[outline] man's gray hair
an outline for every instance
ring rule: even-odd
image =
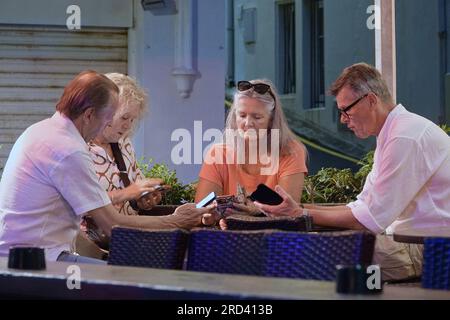
[[[367,93],[371,92],[378,96],[384,103],[390,104],[394,104],[394,101],[385,81],[379,71],[374,67],[365,63],[357,63],[345,68],[341,74],[330,87],[329,92],[331,95],[336,96],[341,91],[343,87],[348,86],[358,95],[361,96]]]

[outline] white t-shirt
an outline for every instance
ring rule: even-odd
[[[402,105],[397,105],[389,114],[377,138],[377,146],[375,151],[373,167],[366,180],[363,190],[358,196],[356,201],[348,204],[357,220],[367,228],[376,233],[380,233],[384,231],[388,234],[398,231],[415,231],[437,227],[443,227],[450,226],[450,138],[445,132],[432,122],[416,114],[408,112]]]
[[[9,247],[15,245],[24,245],[44,247],[46,251],[46,259],[54,262],[62,251],[71,250],[73,241],[79,229],[82,215],[91,210],[110,204],[110,200],[106,192],[99,184],[87,145],[71,120],[57,112],[52,117],[37,123],[29,127],[18,139],[12,149],[5,167],[0,185],[0,255],[8,255]]]

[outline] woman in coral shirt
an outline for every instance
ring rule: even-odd
[[[248,195],[255,191],[258,185],[263,183],[272,188],[280,184],[295,200],[300,201],[305,174],[307,173],[306,160],[307,153],[304,145],[299,142],[287,125],[279,98],[273,85],[267,80],[254,80],[250,81],[240,81],[234,96],[234,102],[228,115],[224,137],[224,143],[213,145],[206,155],[199,176],[199,181],[195,199],[196,203],[212,191],[219,195],[237,195],[239,186],[243,187]],[[227,213],[237,213],[237,211],[246,211],[251,213],[256,208],[249,202],[246,206],[240,205],[235,205],[236,210],[228,209]]]

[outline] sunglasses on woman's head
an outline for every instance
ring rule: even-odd
[[[269,92],[269,93],[275,102],[275,97],[273,94],[269,85],[262,83],[256,83],[254,84],[248,81],[239,81],[237,87],[238,91],[246,91],[252,88],[257,93],[263,95]]]

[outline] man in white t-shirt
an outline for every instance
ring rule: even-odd
[[[192,203],[179,207],[172,215],[160,217],[125,216],[117,213],[107,194],[98,181],[86,142],[98,135],[112,119],[118,105],[118,88],[113,82],[103,75],[93,71],[86,71],[81,73],[68,84],[56,107],[56,113],[50,118],[37,123],[27,128],[14,144],[4,170],[0,186],[0,256],[7,256],[11,246],[18,245],[45,247],[46,251],[46,258],[51,261],[60,260],[73,261],[72,245],[80,226],[81,217],[88,212],[100,228],[109,235],[114,225],[154,229],[179,227],[188,229],[201,224],[203,215],[210,209],[196,209]],[[95,260],[81,257],[77,262],[95,262]]]
[[[450,227],[450,137],[440,128],[432,122],[416,114],[408,112],[401,104],[395,105],[385,82],[378,71],[373,67],[364,63],[359,63],[346,68],[330,89],[331,94],[335,96],[340,115],[340,120],[361,139],[376,135],[377,141],[373,167],[367,178],[362,192],[358,195],[357,200],[345,206],[325,207],[306,205],[302,209],[279,186],[275,189],[286,199],[280,206],[269,206],[258,204],[261,209],[273,215],[302,215],[306,209],[313,218],[315,223],[319,225],[368,230],[381,235],[377,237],[373,262],[380,264],[384,280],[401,279],[420,276],[422,268],[422,245],[409,245],[392,241],[393,231],[421,231],[439,227]]]

